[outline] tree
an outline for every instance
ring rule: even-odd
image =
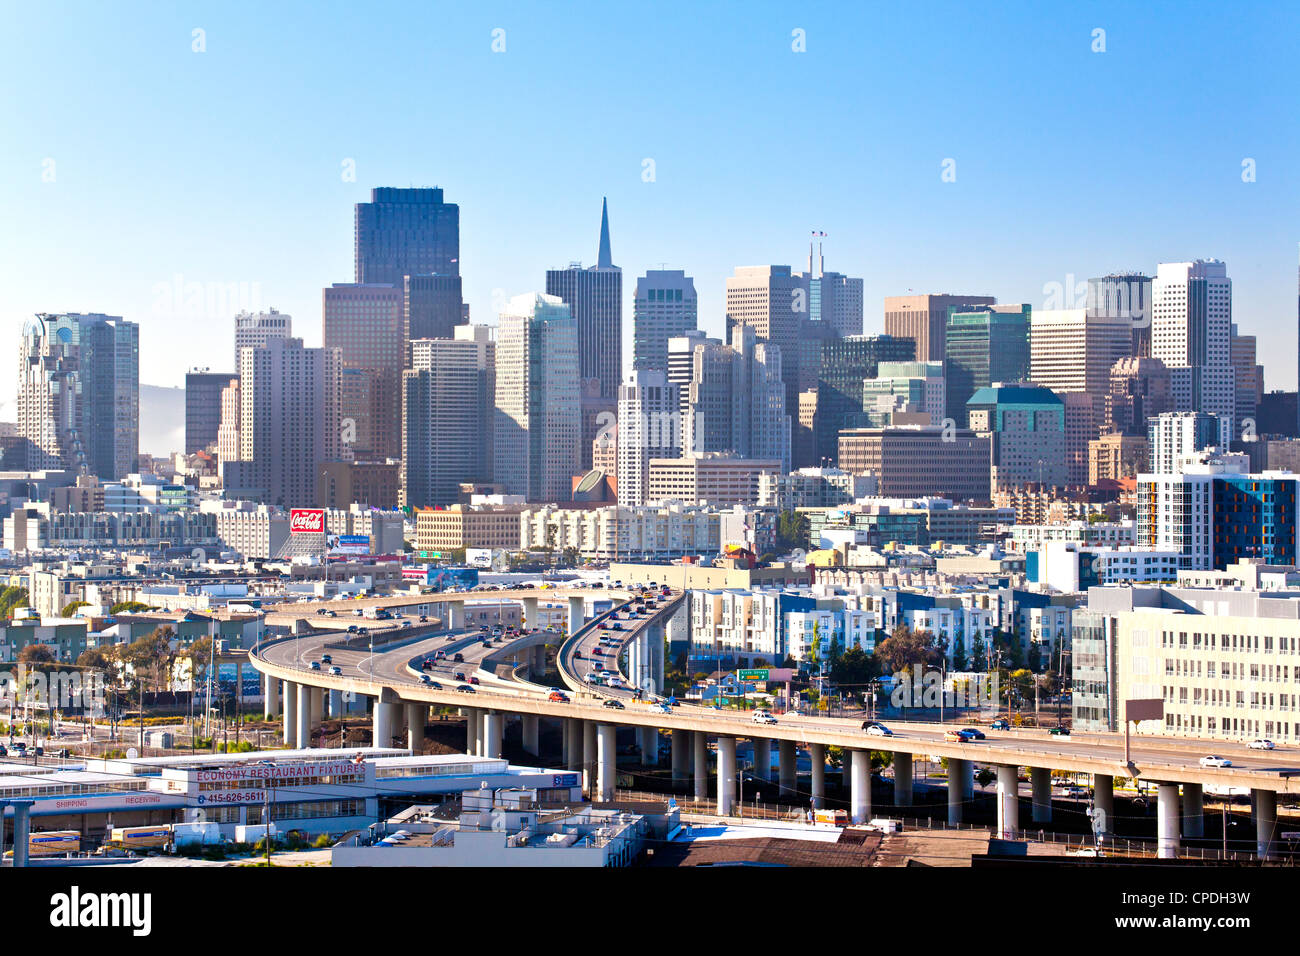
[[[88,648],[78,656],[76,663],[79,667],[109,671],[111,664],[110,659],[102,650],[95,648]]]
[[[839,656],[831,665],[830,678],[837,686],[858,686],[866,684],[874,677],[874,659],[858,646],[853,646]]]
[[[190,661],[191,673],[191,686],[195,687],[207,671],[212,649],[212,637],[205,636],[194,640],[182,654]]]
[[[974,778],[976,783],[983,789],[996,780],[996,774],[987,767],[983,767],[976,773]]]
[[[110,606],[110,614],[128,614],[137,613],[148,610],[149,606],[137,601],[124,601]]]
[[[794,511],[781,511],[777,518],[776,537],[776,543],[779,550],[785,552],[804,547],[809,543],[809,520],[806,514]]]
[[[987,667],[987,647],[981,634],[977,631],[974,636],[972,643],[971,654],[971,666],[975,669],[983,669]]]
[[[882,673],[895,673],[916,665],[937,667],[943,660],[943,652],[935,635],[925,630],[915,631],[900,623],[887,638],[876,646],[875,656]]]
[[[41,643],[25,645],[17,656],[20,663],[33,665],[54,663],[58,660],[55,653],[48,645]]]
[[[953,669],[957,671],[963,671],[967,669],[964,639],[961,635],[957,635],[954,640],[952,653]]]
[[[60,613],[61,617],[70,617],[75,616],[77,611],[83,607],[90,606],[89,602],[83,601],[74,601],[64,606]]]
[[[0,593],[0,618],[9,619],[12,615],[13,610],[18,607],[28,607],[28,592],[26,588],[11,585],[4,588]]]

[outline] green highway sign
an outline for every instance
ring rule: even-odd
[[[738,679],[742,681],[768,681],[769,669],[742,669],[738,671]]]

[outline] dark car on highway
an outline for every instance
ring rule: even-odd
[[[463,662],[464,658],[462,653],[458,652],[453,655],[453,661],[458,663]]]
[[[466,684],[461,684],[456,687],[456,691],[463,693],[477,693],[473,687]]]
[[[982,740],[986,739],[986,735],[977,729],[973,728],[964,728],[961,733],[965,735],[970,739],[978,740]]]
[[[1054,727],[1048,731],[1050,735],[1057,736],[1070,736],[1070,729],[1066,727]]]

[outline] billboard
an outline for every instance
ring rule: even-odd
[[[297,534],[310,533],[321,534],[325,532],[325,509],[315,509],[295,508],[290,511],[290,534]]]
[[[368,555],[371,551],[369,535],[338,535],[336,541],[332,542],[331,553],[339,554]]]

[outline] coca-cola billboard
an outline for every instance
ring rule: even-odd
[[[320,534],[325,532],[325,509],[310,509],[296,508],[291,510],[290,527],[290,534],[312,533]]]

